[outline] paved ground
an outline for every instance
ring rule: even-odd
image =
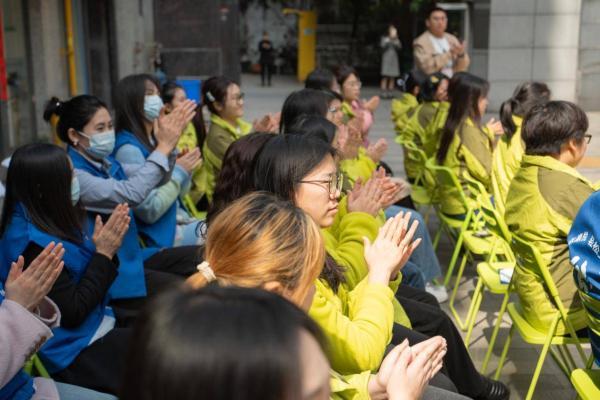
[[[244,75],[242,85],[246,95],[246,118],[250,120],[261,116],[268,112],[279,111],[284,99],[291,91],[300,89],[301,85],[290,78],[274,77],[274,87],[266,88],[259,87],[259,76]],[[527,345],[516,334],[500,379],[510,386],[512,392],[511,399],[521,399],[525,397],[533,371],[539,355],[539,348]],[[482,304],[473,335],[470,351],[476,365],[480,367],[488,347],[488,342],[501,300],[499,296],[487,294]],[[543,369],[534,398],[536,399],[559,400],[575,398],[575,393],[567,379],[548,357]],[[371,132],[373,138],[385,137],[390,141],[389,151],[385,159],[399,177],[404,175],[401,148],[393,142],[394,134],[390,118],[390,101],[383,101],[375,116],[375,123]],[[594,136],[580,170],[584,175],[594,182],[600,180],[600,113],[589,113],[590,123],[590,133]],[[466,277],[461,284],[458,295],[458,309],[462,316],[466,315],[470,298],[473,292],[475,275],[474,266],[469,266],[466,272]],[[500,351],[509,329],[508,318],[505,318],[488,371],[494,371]],[[445,237],[440,244],[437,254],[444,268],[449,261],[453,247]],[[434,217],[430,222],[429,230],[433,236],[437,230],[437,222]],[[366,88],[362,90],[365,97],[379,92],[374,88]]]

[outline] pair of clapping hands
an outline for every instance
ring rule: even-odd
[[[367,213],[376,216],[381,209],[385,209],[399,201],[405,185],[399,181],[387,176],[384,169],[381,166],[364,185],[360,178],[356,181],[353,189],[348,193],[348,211],[353,212],[358,211]]]
[[[41,302],[51,289],[64,267],[63,257],[66,251],[61,243],[50,242],[43,250],[30,264],[24,271],[25,259],[21,256],[12,264],[5,283],[5,298],[16,302],[31,312],[35,311]],[[121,245],[130,223],[129,208],[127,204],[121,204],[116,207],[108,221],[104,224],[99,215],[96,219],[92,240],[96,247],[96,252],[112,259]]]

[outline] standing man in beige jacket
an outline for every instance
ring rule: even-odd
[[[413,41],[413,50],[415,67],[428,75],[437,72],[441,72],[450,77],[457,72],[466,71],[470,63],[470,59],[466,51],[467,46],[465,42],[461,42],[453,35],[446,32],[448,19],[446,11],[439,7],[433,7],[428,11],[426,22],[427,30]]]

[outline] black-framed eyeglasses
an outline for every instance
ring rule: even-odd
[[[328,180],[311,180],[307,181],[305,180],[299,181],[299,183],[316,184],[322,187],[323,184],[327,184],[327,190],[330,195],[337,195],[338,192],[341,192],[343,184],[343,176],[342,172],[337,174],[333,174]]]
[[[591,134],[585,134],[584,137],[585,139],[587,144],[589,144],[591,142],[592,136]]]

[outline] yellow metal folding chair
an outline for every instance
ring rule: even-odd
[[[525,400],[530,400],[533,396],[548,351],[568,379],[576,366],[567,345],[575,345],[584,364],[586,364],[586,357],[581,344],[587,342],[588,339],[578,337],[565,308],[560,298],[555,284],[537,248],[513,235],[511,246],[516,258],[517,266],[534,266],[542,272],[544,283],[557,310],[549,328],[544,332],[534,328],[526,318],[518,303],[509,303],[507,308],[512,324],[502,352],[494,379],[498,379],[505,361],[515,329],[527,344],[542,345],[542,350],[533,374],[531,382]],[[557,329],[560,323],[564,324],[568,333],[564,335],[557,335]],[[556,346],[557,351],[551,346]]]

